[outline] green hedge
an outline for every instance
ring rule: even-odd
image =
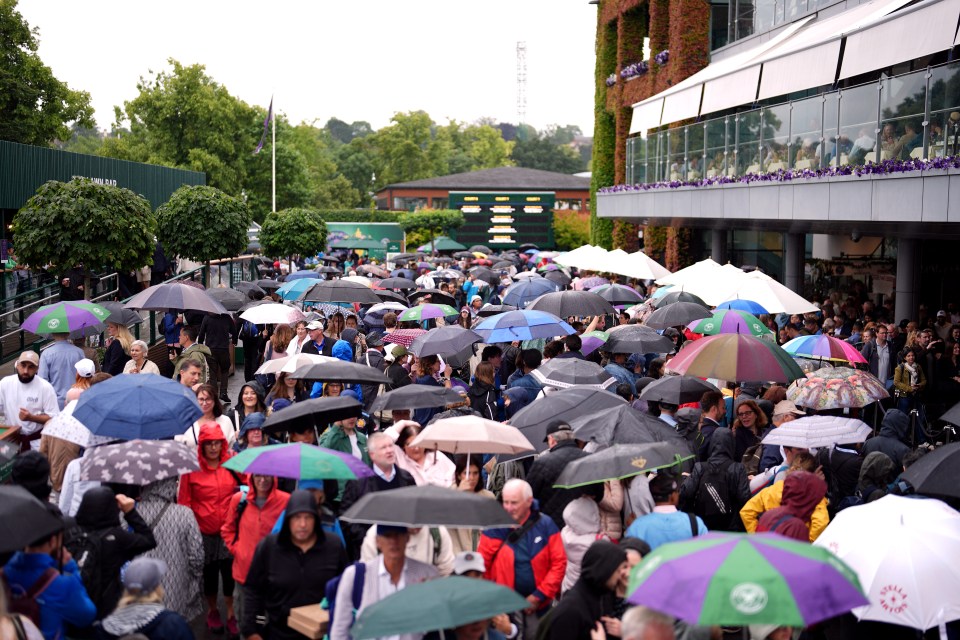
[[[364,223],[387,222],[399,222],[399,217],[407,211],[368,210],[370,209],[324,210],[322,209],[318,211],[325,222],[349,222]]]

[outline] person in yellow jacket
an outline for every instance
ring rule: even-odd
[[[752,497],[739,512],[746,531],[753,534],[756,530],[759,519],[764,512],[781,506],[784,486],[784,481],[780,481],[762,490]],[[829,523],[829,515],[827,509],[827,499],[823,497],[815,507],[808,523],[810,531],[810,541],[813,542],[819,536]],[[797,454],[788,473],[797,470],[816,471],[815,462],[812,456],[805,451]]]

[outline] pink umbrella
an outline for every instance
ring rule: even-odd
[[[858,350],[851,344],[826,335],[809,335],[796,337],[782,346],[784,350],[794,356],[854,363],[866,363],[866,360]]]
[[[409,348],[412,344],[415,338],[419,336],[427,333],[427,331],[422,329],[399,329],[385,336],[383,340],[386,343],[399,344],[405,347]]]

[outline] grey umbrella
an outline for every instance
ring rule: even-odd
[[[395,409],[411,409],[441,407],[448,404],[461,402],[463,398],[455,389],[450,388],[416,384],[411,384],[388,392],[377,397],[373,402],[371,408],[372,412]]]
[[[185,444],[170,440],[134,440],[126,442],[96,447],[80,461],[80,480],[142,486],[171,477],[175,477],[199,470],[199,465],[196,449]]]
[[[528,304],[526,309],[544,311],[551,313],[561,318],[603,315],[611,315],[615,314],[613,307],[605,300],[595,293],[587,291],[560,291],[545,294]]]
[[[680,447],[668,442],[656,442],[644,444],[616,444],[573,461],[567,465],[552,485],[557,488],[573,488],[598,483],[628,478],[650,471],[679,465],[682,461],[693,457],[688,447]]]
[[[298,379],[319,380],[325,382],[360,383],[367,384],[374,384],[389,383],[388,378],[376,368],[363,364],[337,360],[333,361],[300,366],[290,377]]]
[[[654,306],[659,309],[680,302],[692,303],[707,307],[707,303],[700,297],[688,292],[682,291],[671,291],[663,296],[654,300]]]
[[[368,493],[341,515],[341,519],[349,522],[414,527],[426,527],[444,526],[462,528],[515,527],[516,523],[497,501],[474,493],[461,491],[451,488],[423,485]],[[427,456],[436,454],[427,451]]]
[[[720,391],[713,385],[693,376],[677,375],[667,375],[647,385],[640,394],[640,400],[663,402],[678,405],[699,401],[703,394],[709,391],[714,392]]]
[[[646,326],[656,329],[663,329],[671,327],[685,326],[693,321],[711,317],[710,311],[705,307],[693,302],[685,302],[681,301],[657,308],[645,321]]]
[[[470,269],[470,274],[474,276],[477,279],[485,281],[495,286],[500,284],[501,277],[489,268],[479,266]]]
[[[217,314],[225,314],[229,313],[222,304],[206,294],[205,290],[179,282],[170,282],[152,286],[136,295],[123,305],[128,309],[166,311],[170,309],[192,310]]]
[[[675,345],[672,340],[659,334],[651,328],[641,325],[632,324],[618,326],[609,330],[607,341],[600,347],[601,351],[612,353],[640,354],[653,353],[672,353],[675,349]]]
[[[459,353],[478,342],[482,342],[483,338],[474,331],[455,325],[450,325],[431,330],[415,338],[408,350],[420,357],[435,355],[447,356]]]
[[[550,271],[543,275],[544,278],[555,282],[562,287],[568,286],[573,281],[567,274],[560,270],[553,270],[555,271]]]
[[[335,280],[316,284],[306,291],[299,300],[303,302],[339,302],[369,304],[375,304],[381,301],[374,291],[362,284],[354,282],[341,280]]]
[[[620,444],[639,444],[657,442],[669,442],[684,450],[688,450],[688,443],[674,428],[650,414],[638,411],[626,404],[615,409],[578,417],[568,421],[578,439],[593,442],[601,445]]]
[[[248,298],[256,300],[262,299],[266,295],[266,291],[255,283],[253,282],[238,282],[233,285],[233,289],[244,293]]]
[[[135,311],[131,309],[124,308],[123,303],[116,301],[98,302],[97,303],[109,311],[109,314],[106,319],[107,321],[128,326],[132,324],[139,324],[144,321],[141,315]]]
[[[212,298],[222,304],[227,311],[233,312],[237,311],[251,300],[245,293],[234,289],[226,288],[213,288],[207,290],[207,294]]]
[[[451,306],[456,306],[456,300],[450,295],[437,289],[422,289],[411,293],[408,297],[410,306],[417,304],[417,300],[428,295],[430,296],[430,302],[436,304],[447,304]]]
[[[272,433],[279,433],[291,431],[299,431],[305,428],[312,428],[323,429],[329,424],[347,418],[361,416],[362,406],[355,398],[345,397],[325,397],[301,401],[273,413],[263,422],[263,430]]]
[[[608,391],[587,387],[574,387],[560,390],[536,400],[516,413],[510,421],[512,425],[517,427],[539,451],[546,449],[545,437],[547,427],[556,420],[567,422],[581,416],[618,408],[627,404],[623,398]]]
[[[604,389],[617,383],[616,379],[596,363],[576,358],[554,358],[534,371],[532,375],[537,381],[546,386],[565,388],[581,385]]]
[[[378,286],[384,289],[393,290],[414,290],[418,287],[414,281],[407,278],[393,277],[383,279],[379,282]]]
[[[42,502],[20,486],[0,486],[0,553],[4,553],[21,550],[29,544],[64,528],[63,519],[54,515]]]

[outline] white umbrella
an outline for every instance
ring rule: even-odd
[[[554,258],[554,262],[566,266],[573,266],[584,270],[601,271],[605,270],[608,251],[601,247],[589,245],[584,245],[572,251],[559,255]]]
[[[316,364],[334,361],[339,361],[335,358],[321,355],[301,353],[285,357],[269,360],[263,364],[256,370],[255,374],[267,374],[284,372],[289,373],[294,373],[299,367]]]
[[[377,314],[382,312],[384,313],[392,311],[397,312],[404,312],[408,307],[400,303],[392,301],[387,302],[379,303],[372,306],[367,310],[367,314]]]
[[[65,406],[63,411],[49,420],[44,426],[43,435],[49,437],[55,437],[78,445],[84,448],[88,448],[113,442],[118,439],[111,437],[94,435],[90,430],[72,415],[78,401],[74,400]]]
[[[638,279],[647,280],[670,276],[671,272],[660,264],[648,256],[642,251],[638,251],[628,255],[633,273],[624,274]]]
[[[436,284],[435,280],[429,273],[420,276],[414,281],[419,287],[427,289],[436,289]]]
[[[352,275],[343,277],[339,280],[357,283],[362,285],[368,287],[372,288],[373,284],[372,280],[364,276],[356,275]]]
[[[254,306],[241,313],[240,318],[258,325],[265,324],[291,324],[304,319],[304,315],[302,311],[294,307],[278,303],[268,303]]]
[[[939,500],[910,498],[888,495],[874,502],[842,510],[813,544],[827,548],[855,571],[871,605],[853,610],[857,618],[890,623],[923,630],[960,618],[960,565],[955,562],[954,552],[960,547],[960,514]]]
[[[810,449],[811,448],[827,447],[837,444],[864,442],[872,432],[871,428],[861,420],[837,416],[817,415],[797,419],[783,424],[773,429],[763,439],[761,443]]]
[[[723,298],[716,301],[716,304],[734,298],[756,302],[766,309],[770,313],[785,313],[796,314],[819,311],[812,303],[769,276],[758,271],[743,275],[733,288],[727,287]],[[705,301],[714,304],[710,299]]]
[[[686,284],[693,283],[705,277],[713,277],[721,265],[709,258],[707,258],[692,265],[666,276],[660,278],[655,282],[659,285],[673,285],[684,288],[687,291]]]
[[[427,449],[437,449],[454,454],[461,453],[488,453],[492,454],[505,453],[521,453],[535,451],[535,447],[529,441],[516,427],[492,421],[476,416],[462,416],[453,418],[441,419],[427,426],[415,439],[411,444]]]

